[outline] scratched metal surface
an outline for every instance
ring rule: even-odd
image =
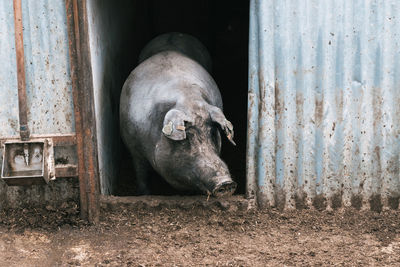
[[[75,132],[73,111],[72,92],[70,74],[68,40],[66,19],[65,0],[22,0],[22,6],[26,80],[28,103],[28,123],[32,134],[70,134]],[[19,135],[16,55],[15,50],[13,1],[0,1],[0,134],[1,138],[15,137]],[[76,179],[60,179],[47,185],[37,185],[30,187],[10,187],[0,180],[0,208],[9,207],[16,207],[21,205],[63,201],[72,198],[77,199],[79,192]]]
[[[40,0],[23,0],[22,5],[23,10],[24,40],[26,79],[29,111],[28,114],[28,120],[31,133],[36,134],[64,134],[75,132],[72,93],[70,74],[68,40],[65,1],[61,0],[54,1]]]
[[[399,170],[400,80],[400,2],[393,0],[359,0],[355,1],[337,0],[324,1],[310,0],[300,1],[282,0],[251,0],[249,55],[249,88],[247,170],[247,196],[258,200],[261,205],[280,206],[289,209],[298,206],[323,207],[327,209],[354,205],[366,209],[397,208],[400,193]]]
[[[67,28],[66,21],[65,1],[61,0],[54,1],[38,0],[22,0],[22,6],[26,81],[28,104],[28,123],[32,134],[66,134],[75,132],[73,112],[72,91],[70,75]],[[0,58],[1,62],[0,67],[0,136],[5,137],[18,135],[18,107],[17,84],[15,50],[13,5],[11,1],[0,1]]]
[[[12,136],[17,134],[18,126],[18,107],[17,84],[17,75],[16,58],[14,32],[14,24],[13,1],[0,1],[0,81],[0,136]]]

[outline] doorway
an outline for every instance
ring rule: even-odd
[[[138,56],[142,48],[152,39],[160,34],[168,32],[180,32],[192,35],[201,41],[211,53],[213,67],[211,74],[219,87],[223,99],[225,116],[234,124],[236,147],[232,146],[227,140],[223,139],[221,158],[227,163],[233,179],[239,184],[236,193],[244,195],[246,182],[246,158],[248,55],[249,1],[207,0],[195,1],[173,0],[167,1],[157,0],[135,1],[121,0],[117,1],[95,0],[88,0],[88,15],[95,98],[101,192],[102,194],[125,195],[135,195],[135,180],[130,156],[119,136],[119,97],[124,81],[132,70],[137,66]],[[178,194],[155,175],[154,193],[163,195]]]

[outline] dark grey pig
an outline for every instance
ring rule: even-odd
[[[182,51],[179,47],[204,47],[194,38],[184,34],[171,33],[173,42],[168,42],[168,35],[160,36],[165,46],[158,45],[154,55],[150,55],[148,51],[156,44],[157,38],[150,43],[150,47],[144,48],[142,55],[143,62],[130,74],[123,87],[120,102],[120,125],[122,138],[133,157],[138,189],[138,194],[148,194],[149,170],[153,169],[161,175],[170,185],[179,190],[204,193],[209,195],[220,196],[231,195],[236,188],[236,183],[231,179],[229,171],[225,163],[220,158],[221,142],[220,129],[233,144],[233,126],[225,117],[222,111],[222,99],[217,85],[205,68],[190,57],[195,58],[206,50],[196,53],[188,53],[188,49]],[[209,63],[205,60],[202,64],[207,67]]]

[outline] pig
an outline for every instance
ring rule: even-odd
[[[159,52],[170,50],[179,52],[185,55],[194,60],[198,63],[210,73],[212,69],[212,65],[211,58],[206,48],[202,43],[192,36],[185,34],[174,32],[170,33],[162,34],[152,40],[144,47],[139,56],[139,63],[143,62],[143,61]]]
[[[131,73],[125,82],[120,96],[120,128],[122,140],[132,156],[138,194],[149,194],[149,174],[152,168],[168,183],[174,188],[181,191],[207,194],[219,197],[232,195],[236,188],[236,184],[232,179],[227,166],[220,157],[221,147],[221,138],[220,131],[225,134],[229,141],[234,144],[233,138],[234,133],[232,124],[226,118],[222,110],[223,106],[221,95],[215,82],[206,69],[210,69],[209,56],[203,45],[195,38],[186,34],[172,33],[163,35],[153,40],[143,50],[140,57],[140,63]]]

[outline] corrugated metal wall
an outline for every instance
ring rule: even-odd
[[[303,206],[332,208],[352,205],[368,209],[397,208],[400,193],[399,170],[400,90],[400,2],[396,0],[375,1],[361,0],[354,1],[340,0],[321,1],[315,0],[294,1],[290,0],[252,0],[250,17],[249,74],[248,152],[247,156],[248,196],[257,198],[261,205],[281,206],[288,208]]]
[[[75,132],[75,128],[71,81],[66,12],[64,0],[22,0],[23,29],[27,99],[28,109],[28,124],[32,135],[72,134]],[[14,30],[14,22],[13,1],[9,0],[0,2],[0,138],[19,137],[17,73]],[[9,206],[16,207],[22,204],[42,204],[47,201],[56,202],[71,198],[77,198],[79,191],[76,179],[59,179],[46,186],[38,185],[27,187],[10,187],[0,180],[0,208]],[[0,147],[0,166],[2,158],[2,151]]]
[[[50,1],[46,0],[22,0],[22,7],[25,61],[26,83],[28,102],[28,121],[31,134],[69,134],[75,132],[69,60],[68,38],[65,5],[65,0]],[[0,137],[18,136],[18,105],[14,29],[13,1],[0,1],[0,87]]]
[[[18,127],[18,107],[17,84],[17,77],[16,54],[15,49],[14,24],[13,1],[0,1],[0,81],[0,136],[13,136],[17,135]]]

